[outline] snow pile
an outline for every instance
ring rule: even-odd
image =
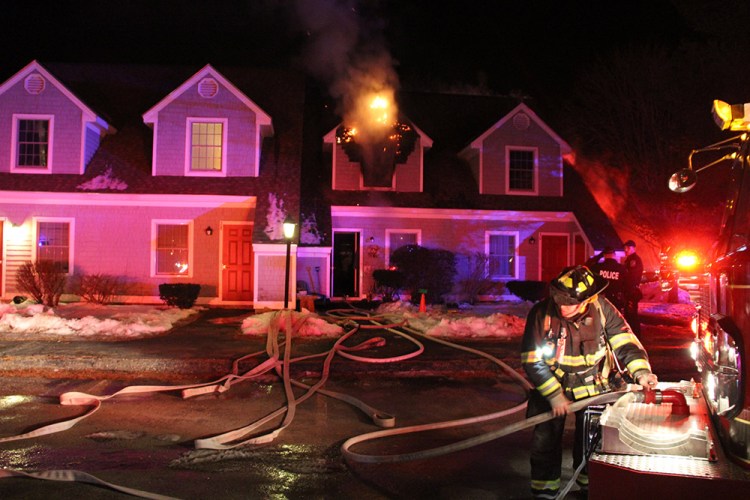
[[[241,327],[243,333],[249,335],[264,335],[268,333],[270,323],[274,318],[278,317],[279,324],[278,328],[280,333],[285,333],[287,327],[286,323],[288,318],[292,317],[292,325],[295,326],[302,317],[310,314],[291,311],[288,313],[274,312],[270,312],[259,314],[249,316],[243,320]],[[300,337],[337,337],[343,334],[343,328],[311,313],[295,334]]]
[[[128,187],[127,183],[117,178],[113,177],[113,172],[111,167],[106,172],[95,177],[84,183],[77,186],[77,189],[84,190],[120,190],[118,191],[126,190]]]
[[[153,306],[99,305],[81,303],[62,305],[55,308],[48,308],[40,304],[0,304],[0,339],[20,339],[39,340],[62,337],[71,338],[105,338],[110,340],[142,338],[159,334],[169,330],[179,321],[197,313],[197,309],[183,309]]]
[[[405,319],[410,327],[426,335],[447,338],[496,338],[501,337],[508,338],[522,336],[525,323],[526,316],[531,306],[530,302],[523,305],[512,303],[513,314],[497,312],[481,314],[481,308],[474,308],[458,312],[445,311],[441,309],[428,307],[425,313],[420,313],[418,307],[405,301],[382,304],[377,311],[394,322]],[[502,305],[493,306],[495,311],[502,309]]]
[[[22,304],[0,304],[0,340],[121,340],[129,340],[157,335],[169,331],[179,322],[190,318],[202,308],[185,309],[150,305],[96,305],[84,303],[67,304],[52,308],[27,302]],[[529,302],[513,302],[472,306],[457,311],[428,306],[426,312],[420,313],[418,307],[408,302],[394,302],[381,305],[373,314],[384,323],[396,323],[406,320],[410,328],[429,336],[458,339],[515,338],[522,336],[527,313],[533,304]],[[296,334],[299,337],[338,337],[344,333],[333,316],[329,320],[316,314],[292,312],[291,317],[295,323],[305,316],[309,316]],[[696,312],[695,305],[642,301],[640,311],[642,316],[656,316],[680,322],[688,322]],[[275,315],[281,314],[281,333],[285,331],[284,321],[291,315],[276,311],[236,318],[241,322],[241,331],[248,335],[267,335],[270,322]]]

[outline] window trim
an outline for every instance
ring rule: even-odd
[[[36,262],[38,258],[38,249],[39,227],[39,222],[68,223],[69,226],[68,231],[68,270],[65,274],[68,276],[74,275],[75,253],[75,241],[74,237],[75,233],[75,219],[67,217],[40,217],[32,217],[33,225],[32,253],[31,256],[32,262]]]
[[[226,173],[227,155],[228,119],[217,117],[187,117],[185,131],[185,163],[184,172],[185,176],[214,177],[226,177]],[[195,123],[222,123],[222,146],[221,171],[201,170],[192,170],[192,125]]]
[[[155,278],[193,278],[194,256],[195,247],[194,242],[194,221],[190,219],[151,219],[150,272],[150,277]],[[167,274],[161,273],[157,273],[157,251],[158,229],[160,225],[182,225],[188,227],[188,272],[184,274],[177,274],[171,273]]]
[[[12,123],[10,161],[10,169],[11,173],[24,173],[51,174],[53,169],[54,133],[54,115],[48,114],[12,114]],[[18,151],[18,136],[19,122],[22,120],[47,120],[49,123],[47,157],[47,167],[19,166],[17,157]]]
[[[519,275],[519,266],[520,254],[519,250],[520,244],[520,231],[506,231],[490,230],[485,232],[485,239],[484,246],[487,257],[487,275],[490,280],[518,279]],[[490,265],[489,261],[490,257],[490,241],[492,236],[511,236],[515,237],[514,248],[513,276],[494,276],[490,275]]]
[[[509,146],[511,145],[505,147],[505,189],[507,194],[522,195],[538,195],[539,177],[539,147],[517,146]],[[523,190],[511,188],[510,183],[510,154],[514,151],[529,151],[533,153],[534,157],[534,162],[532,174],[533,178],[532,182],[533,186],[531,190]]]
[[[422,229],[409,229],[391,228],[385,230],[385,240],[384,244],[385,248],[384,253],[385,251],[385,264],[386,268],[390,267],[391,241],[391,235],[398,233],[415,234],[417,242],[416,244],[421,246],[422,238]]]

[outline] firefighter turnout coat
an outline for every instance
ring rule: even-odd
[[[522,341],[522,364],[528,377],[539,393],[549,400],[562,392],[571,400],[578,400],[609,391],[608,374],[617,365],[635,381],[642,374],[651,372],[647,354],[640,342],[616,308],[605,298],[600,296],[587,306],[586,310],[573,320],[562,318],[558,307],[551,298],[540,301],[529,312]],[[617,357],[615,366],[612,356]]]

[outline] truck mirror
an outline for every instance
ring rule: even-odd
[[[697,177],[694,171],[686,168],[678,171],[671,176],[668,184],[671,191],[678,193],[683,193],[688,191],[694,187],[697,181]]]

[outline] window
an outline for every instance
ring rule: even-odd
[[[530,150],[512,149],[508,151],[508,189],[512,191],[535,191],[535,150]]]
[[[154,221],[155,232],[154,275],[163,275],[191,276],[191,260],[190,243],[191,225],[185,222]]]
[[[189,159],[189,166],[188,168],[190,173],[219,173],[223,171],[225,155],[224,152],[226,125],[224,120],[214,120],[208,121],[188,120],[189,139],[188,142],[190,149],[188,157]]]
[[[419,230],[386,230],[387,257],[389,262],[394,251],[405,245],[419,245],[420,243],[421,235]]]
[[[15,166],[21,168],[30,168],[45,169],[49,167],[51,136],[51,119],[32,117],[17,118],[16,124],[15,159]]]
[[[44,221],[38,220],[36,228],[37,233],[36,244],[36,261],[52,261],[63,273],[70,273],[72,268],[71,257],[70,232],[71,226],[71,222],[55,221]]]
[[[488,274],[491,279],[508,278],[516,278],[516,249],[517,233],[488,233],[487,238]]]

